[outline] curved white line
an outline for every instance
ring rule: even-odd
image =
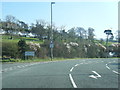
[[[110,70],[110,69],[107,65],[106,68]]]
[[[80,65],[78,64],[74,65],[76,66]]]
[[[112,70],[114,73],[119,74],[120,74],[120,73],[119,73],[116,71]]]
[[[120,74],[120,73],[114,70],[111,71],[115,73],[117,74]],[[109,65],[107,64],[106,65],[106,69],[107,67],[110,71],[111,68],[107,66]],[[112,63],[113,62],[108,62],[108,63]],[[116,61],[112,61],[114,62]]]
[[[71,73],[74,68],[73,66],[70,70]]]
[[[72,84],[74,88],[77,88],[77,86],[74,81],[71,74],[69,74],[70,79]]]

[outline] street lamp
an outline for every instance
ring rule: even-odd
[[[53,35],[52,22],[52,5],[56,3],[55,2],[51,2],[51,39],[50,43],[51,55],[51,61],[53,58],[53,45],[54,47],[53,42]]]

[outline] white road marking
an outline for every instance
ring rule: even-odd
[[[90,75],[89,77],[97,79],[97,77],[93,75]]]
[[[74,68],[73,66],[70,70],[71,73]]]
[[[77,87],[73,79],[71,74],[69,74],[70,79],[72,84],[74,88],[78,88]]]
[[[120,74],[120,73],[119,73],[116,71],[112,70],[114,73],[119,74]]]
[[[96,77],[101,77],[101,75],[100,75],[95,71],[91,71],[99,76]]]
[[[114,73],[119,74],[120,74],[120,73],[114,70],[112,70]],[[110,71],[110,66],[109,68],[107,63],[106,65],[106,69],[107,67]],[[114,60],[113,62],[115,62]],[[109,63],[111,63],[110,61]]]
[[[80,65],[78,64],[74,65],[76,66]]]
[[[107,67],[110,71],[110,69],[106,64],[106,69]]]
[[[89,77],[97,79],[97,77],[101,77],[102,76],[95,71],[91,71],[97,75],[98,76],[92,75],[89,76]]]

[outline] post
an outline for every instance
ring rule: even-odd
[[[50,45],[51,51],[50,49],[51,53],[51,62],[53,58],[53,35],[52,22],[52,4],[55,4],[55,2],[51,2],[51,40]]]
[[[106,47],[108,44],[108,36],[107,34],[106,43]]]
[[[108,58],[108,36],[110,35],[107,35],[106,43],[107,55],[106,57]]]

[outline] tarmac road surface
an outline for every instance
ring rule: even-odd
[[[74,60],[56,61],[45,62],[23,63],[6,64],[2,64],[2,71],[0,71],[1,74],[2,72],[2,88],[118,88],[118,75],[120,74],[118,70],[119,70],[118,65],[119,67],[118,59],[112,58],[104,59],[100,58],[98,59],[86,59]]]

